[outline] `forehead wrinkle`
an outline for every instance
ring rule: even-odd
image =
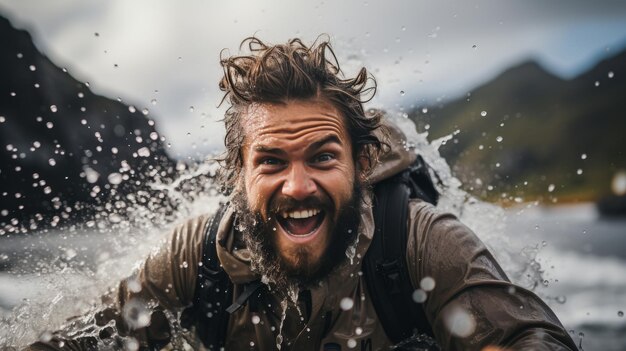
[[[343,132],[344,128],[342,122],[334,116],[328,116],[332,119],[326,118],[313,117],[297,121],[291,120],[289,124],[285,123],[268,123],[259,127],[256,134],[266,134],[281,133],[290,134],[306,132],[312,129],[314,130],[321,129],[331,129],[340,134],[345,134]]]

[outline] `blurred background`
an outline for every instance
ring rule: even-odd
[[[620,350],[626,348],[626,219],[626,3],[622,1],[445,1],[186,1],[112,1],[90,2],[71,0],[49,2],[0,0],[0,266],[0,304],[7,322],[21,299],[15,297],[25,274],[41,273],[43,264],[29,266],[24,257],[47,255],[70,265],[82,251],[75,246],[59,248],[55,240],[42,238],[62,237],[71,228],[119,230],[175,222],[183,200],[194,202],[199,192],[214,198],[217,191],[204,183],[215,171],[204,159],[223,150],[221,93],[216,85],[221,76],[220,55],[238,54],[241,39],[253,35],[271,43],[281,43],[296,36],[311,44],[322,32],[329,36],[344,71],[349,77],[364,65],[377,79],[378,93],[368,106],[414,122],[418,132],[435,145],[468,195],[503,208],[506,237],[531,248],[531,260],[542,263],[546,282],[538,287],[583,349]],[[176,182],[182,172],[193,175],[195,182]],[[475,227],[495,232],[484,220],[475,220]],[[182,194],[177,196],[163,195],[166,188]],[[95,249],[82,241],[86,253]],[[47,247],[33,255],[36,245]]]

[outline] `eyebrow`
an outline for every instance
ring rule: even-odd
[[[342,145],[341,140],[335,135],[330,135],[320,140],[312,143],[305,148],[307,152],[318,149],[325,145],[329,143],[336,143]],[[284,156],[288,153],[279,148],[271,148],[267,146],[263,145],[259,145],[253,148],[255,151],[265,153]]]
[[[315,150],[320,148],[326,144],[331,143],[336,143],[340,145],[342,145],[342,143],[339,138],[335,135],[330,135],[326,137],[309,145],[306,149],[308,151]]]

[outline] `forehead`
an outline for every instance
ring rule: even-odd
[[[331,135],[335,135],[345,141],[349,140],[344,121],[340,112],[329,102],[317,100],[296,100],[281,104],[256,104],[249,106],[243,118],[244,145],[249,146],[257,144],[276,143],[292,141],[299,141],[305,143],[314,139]]]

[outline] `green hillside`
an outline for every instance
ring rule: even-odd
[[[524,201],[539,200],[548,202],[563,201],[592,201],[610,193],[610,181],[618,169],[626,169],[626,63],[626,51],[598,63],[589,71],[571,80],[563,80],[550,74],[534,62],[527,62],[507,70],[491,81],[473,90],[466,97],[437,106],[428,106],[428,113],[422,113],[422,106],[409,113],[421,132],[428,128],[430,140],[461,130],[454,138],[441,148],[441,153],[449,162],[469,191],[483,198],[492,200],[503,199],[507,201],[519,196]]]

